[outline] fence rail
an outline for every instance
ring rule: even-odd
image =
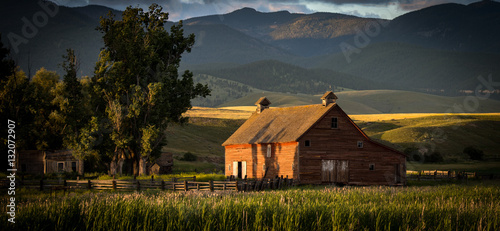
[[[412,180],[434,180],[455,179],[459,180],[478,179],[499,179],[500,176],[492,174],[484,174],[475,172],[459,171],[449,171],[435,170],[413,171],[407,170],[407,179]]]
[[[49,190],[53,191],[56,190],[103,190],[136,191],[151,189],[178,191],[189,191],[193,190],[204,191],[258,191],[266,189],[280,189],[294,185],[293,179],[283,178],[252,180],[236,180],[216,181],[202,182],[196,181],[196,176],[192,177],[175,178],[168,181],[151,179],[151,180],[69,180],[62,179],[56,180],[47,179],[37,180],[16,180],[16,187],[35,189],[42,191]],[[10,181],[3,179],[0,183],[0,188],[8,188]]]

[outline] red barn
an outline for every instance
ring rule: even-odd
[[[270,102],[267,98],[263,97],[256,102],[257,110],[237,131],[222,144],[225,148],[225,170],[227,176],[233,175],[239,178],[271,178],[281,175],[296,179],[302,184],[326,184],[331,183],[355,185],[404,185],[406,181],[406,159],[403,153],[373,141],[355,124],[336,102],[337,96],[332,92],[327,92],[322,97],[323,104],[280,108],[269,108]]]

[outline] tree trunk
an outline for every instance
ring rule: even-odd
[[[139,158],[135,157],[133,159],[132,157],[133,163],[132,162],[133,167],[132,165],[133,169],[133,174],[137,176],[139,173],[139,166],[138,159]]]
[[[110,164],[110,170],[109,172],[110,176],[116,175],[118,166],[118,165],[117,161],[118,163],[119,153],[118,155],[119,151],[118,148],[115,148],[115,150],[112,160]]]
[[[110,164],[110,166],[109,175],[112,176],[116,174],[116,168],[117,164],[115,159],[113,159]]]
[[[81,159],[79,161],[78,171],[78,175],[82,176],[83,178],[84,174],[84,161],[85,160]]]
[[[142,175],[147,175],[146,159],[147,158],[141,157],[139,159],[139,174]]]
[[[123,174],[123,170],[124,158],[122,157],[120,158],[119,159],[117,165],[117,170],[118,168],[117,172],[120,176],[121,175]]]

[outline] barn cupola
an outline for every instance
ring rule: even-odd
[[[262,97],[254,104],[257,105],[257,113],[261,113],[264,110],[268,108],[271,103],[266,97]]]
[[[328,106],[329,104],[336,103],[337,97],[332,91],[329,91],[327,92],[321,97],[322,101],[322,105],[324,106]]]

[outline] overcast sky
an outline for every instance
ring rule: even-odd
[[[269,12],[286,10],[293,13],[333,12],[354,15],[364,17],[371,17],[388,19],[392,19],[407,12],[438,4],[454,2],[452,3],[468,4],[479,0],[273,0],[269,1],[255,0],[155,0],[55,0],[51,0],[61,5],[70,6],[101,5],[120,10],[124,10],[129,5],[146,8],[153,3],[161,5],[170,15],[169,20],[175,21],[200,16],[216,14],[225,14],[244,7],[250,7],[262,12]]]

